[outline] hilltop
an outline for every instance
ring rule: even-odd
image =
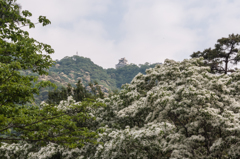
[[[120,89],[123,84],[130,83],[131,81],[139,72],[145,74],[146,69],[155,67],[156,64],[151,64],[147,63],[140,65],[130,64],[120,68],[116,69],[112,68],[108,69],[104,69],[100,66],[93,63],[90,58],[83,57],[75,55],[71,57],[67,56],[60,60],[56,60],[56,64],[49,69],[49,76],[39,76],[39,80],[48,80],[56,84],[60,89],[63,85],[65,88],[69,82],[74,87],[78,80],[81,80],[83,85],[88,86],[88,83],[91,82],[97,81],[102,88],[103,92],[107,93],[112,90]],[[49,89],[45,89],[41,91],[40,95],[36,96],[36,104],[47,99]],[[24,72],[24,74],[32,74],[34,73],[28,72]],[[36,75],[38,74],[33,74]]]

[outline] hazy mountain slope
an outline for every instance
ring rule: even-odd
[[[134,76],[135,76],[140,72],[145,74],[145,70],[149,68],[153,68],[156,64],[149,65],[147,62],[143,65],[138,66],[134,64],[131,64],[122,68],[116,69],[111,68],[109,69],[105,69],[95,64],[88,58],[83,57],[74,55],[76,56],[66,57],[59,61],[57,60],[55,65],[49,69],[49,76],[40,76],[38,80],[49,80],[54,83],[60,88],[63,86],[65,87],[69,82],[74,87],[76,83],[80,79],[85,86],[87,86],[89,82],[97,81],[102,88],[103,92],[109,92],[110,90],[117,89],[121,88],[122,84],[130,83]],[[42,101],[47,99],[48,93],[49,88],[41,89],[40,95],[36,95],[36,103],[40,103]],[[25,74],[33,74],[29,72],[25,72]]]
[[[108,75],[106,70],[105,70],[101,67],[95,64],[88,58],[86,58],[78,56],[74,56],[70,57],[66,57],[57,62],[56,65],[49,69],[49,75],[52,76],[52,75],[60,77],[62,79],[67,83],[75,84],[80,78],[84,85],[86,85],[92,81],[96,81],[100,84],[110,89],[116,88],[115,87],[115,80],[110,78],[110,76]]]
[[[105,70],[107,71],[107,72],[111,77],[111,78],[115,80],[117,89],[118,88],[121,88],[122,84],[129,83],[132,81],[132,80],[139,72],[145,74],[146,69],[150,68],[154,68],[156,64],[149,65],[148,63],[143,64],[145,65],[140,65],[138,66],[134,64],[131,64],[127,66],[121,67],[123,68],[113,69],[113,68]]]

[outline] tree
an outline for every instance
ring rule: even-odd
[[[76,101],[83,101],[85,99],[90,97],[90,94],[86,89],[81,82],[81,80],[78,80],[77,85],[76,83],[76,88],[74,88],[73,93],[74,91],[74,96],[73,96]]]
[[[4,159],[13,158],[19,159],[26,158],[64,158],[67,156],[71,158],[75,158],[76,154],[78,154],[79,149],[85,145],[90,143],[94,145],[98,142],[96,140],[99,134],[103,133],[103,129],[101,129],[94,127],[91,129],[85,126],[87,122],[89,126],[94,122],[95,118],[89,111],[95,109],[100,106],[104,105],[96,101],[91,102],[87,101],[79,102],[75,102],[72,97],[68,97],[67,101],[61,101],[59,105],[54,107],[48,104],[44,103],[41,104],[41,110],[37,110],[31,109],[33,112],[27,111],[29,119],[34,120],[33,116],[43,116],[43,118],[50,115],[53,119],[56,114],[59,116],[53,120],[51,119],[42,121],[29,127],[30,126],[24,126],[24,129],[20,132],[27,131],[28,133],[28,138],[19,142],[2,142],[0,148],[0,157]],[[66,154],[62,156],[58,153],[63,153],[66,152]],[[34,140],[32,139],[34,136],[38,137]],[[31,136],[29,133],[29,130],[31,132]],[[51,110],[54,108],[56,111]],[[64,112],[61,114],[58,112]],[[48,148],[47,152],[45,148]]]
[[[104,128],[105,131],[98,139],[102,144],[95,145],[91,144],[87,144],[81,149],[64,150],[61,146],[51,144],[42,147],[40,151],[33,152],[30,148],[24,149],[19,145],[14,146],[6,150],[10,154],[16,152],[23,154],[27,151],[30,155],[43,157],[47,154],[48,159],[57,154],[62,157],[69,158],[88,158],[97,159],[102,158],[106,159],[131,158],[144,158],[157,159],[161,158],[165,159],[170,158],[199,158],[218,159],[231,158],[236,159],[240,158],[240,102],[239,98],[240,92],[240,70],[228,75],[223,74],[219,76],[209,73],[210,68],[201,66],[204,64],[203,58],[193,58],[193,59],[176,62],[172,60],[165,60],[164,65],[158,65],[154,68],[146,70],[146,76],[140,73],[133,79],[131,83],[125,85],[118,95],[111,96],[111,98],[97,99],[107,105],[99,109],[89,110],[96,121],[86,123],[93,129]],[[53,150],[48,154],[49,149]],[[30,158],[29,154],[26,158]]]
[[[104,98],[104,93],[102,91],[100,86],[99,86],[97,81],[94,81],[94,83],[92,83],[90,81],[89,85],[91,89],[91,93],[93,96],[93,98]]]
[[[210,66],[211,68],[211,72],[214,73],[222,73],[226,74],[229,72],[234,72],[234,70],[229,68],[229,65],[230,63],[236,65],[240,60],[240,53],[239,48],[237,48],[240,42],[240,35],[236,34],[238,35],[231,34],[228,38],[222,38],[217,40],[217,44],[215,44],[215,48],[214,49],[208,48],[210,49],[206,49],[202,52],[198,51],[199,52],[195,52],[190,56],[193,58],[200,57],[202,56],[205,60],[205,65]]]
[[[38,94],[41,87],[54,86],[48,81],[41,81],[34,85],[32,84],[37,82],[39,76],[22,75],[20,71],[25,70],[29,70],[40,75],[47,75],[48,70],[54,63],[50,56],[54,51],[51,46],[37,41],[34,39],[29,37],[29,32],[21,30],[21,27],[26,26],[33,29],[36,25],[28,19],[32,14],[28,11],[25,10],[20,13],[20,6],[16,4],[16,0],[0,0],[0,135],[0,146],[5,142],[12,143],[20,141],[25,141],[39,145],[43,145],[51,142],[70,147],[83,146],[84,143],[89,142],[96,142],[95,138],[98,136],[98,131],[93,132],[84,127],[78,127],[77,124],[88,119],[94,120],[87,112],[88,106],[95,105],[91,103],[84,103],[72,105],[68,101],[68,105],[63,108],[59,108],[59,106],[43,104],[41,107],[37,106],[28,106],[25,104],[34,102],[34,94]],[[44,26],[50,24],[50,21],[43,16],[39,16],[39,22]]]
[[[108,97],[110,98],[115,95],[118,95],[120,91],[117,89],[113,89],[115,90],[110,91]]]
[[[94,115],[98,118],[99,125],[107,125],[105,134],[101,137],[100,141],[104,142],[104,145],[99,145],[92,151],[92,155],[85,154],[85,157],[100,158],[150,158],[154,159],[163,158],[240,158],[240,135],[239,131],[240,123],[240,103],[239,99],[240,71],[237,71],[228,76],[226,75],[217,76],[209,73],[209,67],[203,67],[203,58],[195,58],[180,62],[176,62],[172,60],[165,60],[164,65],[157,65],[155,68],[146,70],[146,76],[140,73],[134,78],[130,84],[126,84],[120,94],[109,98],[105,98],[103,102],[108,106],[103,109],[99,109]]]
[[[58,104],[63,100],[67,100],[67,97],[72,96],[73,96],[73,99],[78,102],[87,99],[91,99],[104,98],[104,94],[101,89],[97,82],[91,83],[89,83],[90,90],[87,90],[85,86],[84,87],[80,80],[77,81],[76,87],[72,88],[70,84],[67,85],[67,88],[63,87],[59,90],[60,89],[50,91],[48,92],[48,96],[47,103],[50,104]]]
[[[47,82],[42,82],[38,84],[36,88],[32,88],[31,82],[35,82],[37,79],[37,77],[31,76],[21,76],[19,72],[21,70],[30,70],[41,75],[47,74],[46,68],[47,69],[54,64],[54,62],[49,55],[44,55],[43,52],[50,54],[54,52],[52,48],[49,45],[41,43],[33,39],[28,37],[28,32],[21,30],[19,25],[29,25],[29,29],[35,26],[34,25],[27,17],[31,16],[31,13],[27,11],[22,11],[23,17],[19,13],[19,5],[15,4],[13,0],[7,0],[5,1],[0,1],[1,10],[0,13],[1,17],[5,17],[0,19],[0,46],[1,78],[0,80],[1,84],[0,89],[1,93],[0,102],[0,106],[7,105],[23,104],[27,102],[31,102],[33,99],[33,94],[38,93],[37,87],[43,86],[47,84]],[[51,23],[45,17],[39,16],[39,22],[43,23],[44,26]]]

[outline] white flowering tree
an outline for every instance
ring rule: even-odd
[[[145,75],[139,74],[132,80],[131,84],[127,84],[121,92],[119,96],[115,96],[110,99],[104,99],[104,103],[108,106],[97,115],[99,123],[108,126],[106,133],[101,139],[105,144],[99,146],[94,156],[97,158],[192,158],[240,158],[240,117],[239,113],[240,105],[239,101],[240,75],[239,71],[230,75],[222,75],[218,76],[209,73],[209,67],[199,67],[203,64],[203,59],[192,59],[181,62],[176,62],[172,60],[165,60],[164,65],[159,65],[152,69],[148,69]]]
[[[146,70],[146,75],[139,74],[132,80],[131,84],[126,84],[118,95],[112,97],[98,100],[108,106],[97,109],[92,109],[91,115],[96,118],[96,122],[87,123],[90,129],[104,128],[105,132],[99,135],[98,142],[102,143],[97,145],[87,144],[81,149],[61,149],[61,147],[56,145],[48,145],[34,152],[29,149],[28,158],[33,158],[38,155],[41,158],[56,158],[56,155],[66,158],[99,158],[110,159],[141,158],[145,159],[174,158],[214,158],[218,159],[227,158],[240,158],[240,117],[239,113],[240,105],[239,101],[240,93],[240,71],[227,75],[214,75],[209,73],[210,67],[201,67],[203,62],[203,58],[199,58],[177,62],[167,59],[163,65],[157,65],[155,68]],[[10,152],[17,151],[17,146],[7,149],[12,145],[6,145],[1,147],[1,152],[6,151]],[[23,155],[25,151],[21,151],[18,155]],[[51,149],[51,153],[42,153],[45,152],[50,152]]]

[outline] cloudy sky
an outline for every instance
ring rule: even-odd
[[[228,37],[229,34],[240,34],[240,0],[17,0],[17,3],[21,4],[23,10],[28,10],[33,13],[32,21],[36,22],[39,15],[47,16],[51,21],[51,25],[44,27],[37,25],[36,28],[29,31],[31,36],[40,41],[51,45],[55,52],[52,56],[53,60],[60,59],[66,56],[76,55],[77,51],[79,56],[88,57],[96,64],[105,68],[114,68],[120,58],[125,57],[129,63],[140,64],[147,62],[151,63],[162,62],[167,58],[179,61],[190,57],[191,54],[196,51],[202,51],[207,48],[213,47],[217,40],[223,37]]]

